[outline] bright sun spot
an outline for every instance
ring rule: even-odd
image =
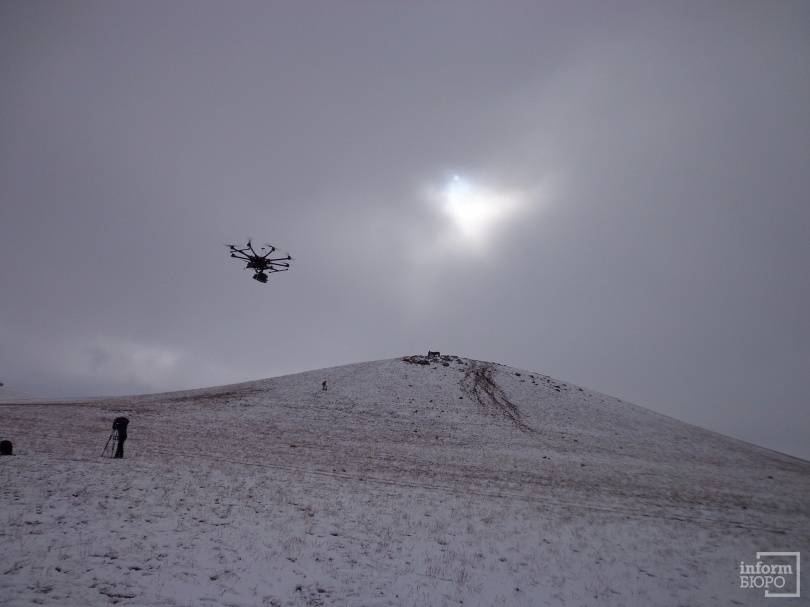
[[[455,174],[440,192],[439,197],[443,205],[443,211],[449,216],[460,233],[465,237],[472,240],[479,240],[489,227],[511,211],[515,202],[511,197],[480,185],[474,183]]]

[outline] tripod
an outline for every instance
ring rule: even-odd
[[[107,457],[112,457],[114,456],[119,438],[117,429],[113,429],[104,448],[100,457],[104,457],[108,449],[110,449],[110,455]]]

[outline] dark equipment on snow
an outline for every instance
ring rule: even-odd
[[[109,447],[110,457],[119,458],[123,458],[123,446],[127,436],[127,428],[129,421],[126,417],[116,417],[113,423],[112,431],[102,452],[101,456],[104,457]]]
[[[246,268],[254,271],[253,279],[263,283],[267,283],[268,279],[267,273],[286,271],[289,269],[289,261],[293,259],[288,255],[284,257],[273,258],[269,257],[277,250],[273,245],[267,244],[261,248],[261,253],[256,252],[249,239],[245,248],[238,248],[231,244],[226,245],[230,251],[230,256],[246,262]]]
[[[0,443],[0,456],[13,455],[13,446],[11,440],[2,440]]]

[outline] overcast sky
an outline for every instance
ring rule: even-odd
[[[0,381],[18,392],[65,396],[143,392],[213,385],[435,349],[544,372],[709,428],[810,459],[810,4],[806,2],[146,2],[4,2],[0,4]],[[228,256],[222,243],[247,240],[274,243],[295,256],[293,269],[261,285]]]

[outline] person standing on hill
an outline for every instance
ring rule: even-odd
[[[323,380],[322,383],[322,391],[327,391],[327,380]]]
[[[127,428],[129,421],[126,417],[118,417],[114,419],[113,430],[117,432],[117,447],[113,458],[123,458],[124,454],[124,443],[127,437]]]

